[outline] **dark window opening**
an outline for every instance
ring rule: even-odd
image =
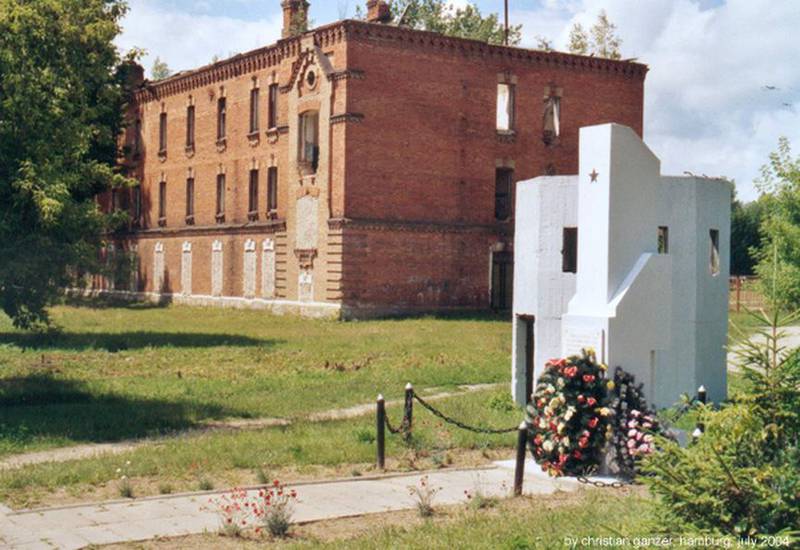
[[[495,193],[495,218],[498,220],[508,220],[511,214],[512,187],[513,175],[513,170],[506,168],[499,168],[496,170]]]
[[[186,211],[187,223],[194,215],[194,185],[195,181],[194,178],[188,178],[186,182]]]
[[[226,98],[223,97],[218,100],[217,119],[217,139],[221,140],[225,139],[226,135]]]
[[[256,168],[250,171],[249,188],[249,204],[248,211],[251,218],[257,217],[258,207],[258,196],[259,172]]]
[[[165,220],[167,212],[166,210],[167,204],[166,205],[167,197],[167,184],[164,180],[159,183],[159,220]]]
[[[278,207],[278,171],[277,167],[269,167],[268,172],[267,206],[267,210],[270,214],[276,212]]]
[[[250,134],[255,133],[259,131],[259,88],[255,88],[251,90],[250,99]]]
[[[545,104],[543,128],[543,136],[545,144],[550,144],[560,136],[560,124],[561,98],[556,96],[550,96],[545,100]]]
[[[578,239],[578,229],[574,227],[563,228],[562,261],[562,272],[567,273],[577,273]]]
[[[491,305],[492,309],[500,311],[506,311],[511,309],[513,292],[513,255],[508,252],[496,252],[492,254],[492,272]]]
[[[159,121],[159,152],[161,153],[166,152],[167,148],[167,113],[161,113]]]
[[[195,141],[195,106],[187,106],[187,115],[186,138],[186,147],[190,148],[194,147]]]
[[[715,229],[710,229],[710,267],[711,273],[714,277],[720,273],[720,263],[719,240],[719,230]]]
[[[136,185],[133,189],[133,216],[132,216],[134,224],[138,224],[140,221],[142,213],[142,200],[141,185]]]
[[[665,226],[659,226],[658,231],[658,254],[669,254],[669,228]]]
[[[269,95],[268,118],[268,128],[271,129],[277,127],[277,119],[278,97],[278,84],[273,84],[269,86]]]
[[[216,213],[217,221],[224,221],[225,209],[226,180],[225,174],[218,174],[216,182]]]

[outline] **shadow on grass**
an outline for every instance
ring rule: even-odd
[[[168,307],[173,301],[165,296],[162,300],[158,301],[140,300],[127,299],[110,295],[96,296],[91,297],[76,295],[67,295],[61,298],[60,303],[66,306],[89,309],[118,309],[139,310],[162,309]]]
[[[80,382],[43,374],[36,374],[23,377],[3,379],[0,383],[0,447],[20,447],[36,439],[68,440],[78,442],[110,442],[161,435],[197,427],[202,420],[244,416],[237,411],[219,405],[127,397],[93,391]]]
[[[281,342],[277,340],[267,340],[231,334],[182,333],[148,332],[144,331],[116,333],[80,333],[57,331],[42,333],[0,332],[0,344],[12,345],[24,349],[38,350],[47,349],[57,349],[74,351],[95,350],[104,350],[114,353],[128,350],[146,348],[187,348],[234,347],[270,347]]]

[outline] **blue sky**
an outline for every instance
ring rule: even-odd
[[[800,67],[796,37],[800,24],[800,0],[509,0],[512,23],[523,24],[523,46],[535,46],[538,35],[549,38],[558,50],[566,46],[569,29],[577,21],[589,27],[602,8],[618,26],[624,58],[636,57],[651,67],[646,86],[645,141],[662,160],[662,171],[677,175],[686,170],[699,174],[722,175],[736,180],[740,197],[749,200],[757,195],[752,183],[781,135],[789,137],[800,154]],[[280,36],[280,0],[129,0],[131,9],[118,44],[123,50],[135,46],[148,50],[143,64],[149,68],[157,55],[175,71],[209,63],[214,56],[224,57],[272,43]],[[367,0],[311,0],[311,19],[318,26],[353,14],[357,5]],[[476,0],[483,12],[501,12],[503,0]],[[468,0],[450,0],[453,5],[464,5]]]

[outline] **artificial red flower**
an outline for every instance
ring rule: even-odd
[[[577,400],[579,403],[583,403],[587,400],[586,399],[581,393],[580,395],[578,395]]]
[[[572,366],[564,369],[564,374],[569,378],[573,378],[577,375],[578,371],[578,367]]]
[[[590,406],[594,406],[597,404],[597,400],[595,398],[591,397],[587,399],[587,404]]]
[[[579,450],[575,450],[573,453],[573,457],[576,459],[580,460],[581,459],[583,455],[582,454]]]
[[[595,417],[593,417],[589,422],[588,424],[590,428],[594,428],[598,425],[599,421],[599,418]]]
[[[584,437],[579,439],[579,447],[582,448],[586,448],[588,445],[588,438],[587,438]]]
[[[594,382],[596,378],[595,376],[590,374],[587,374],[583,376],[583,381],[588,384]]]

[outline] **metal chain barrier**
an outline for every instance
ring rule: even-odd
[[[633,484],[621,481],[616,481],[609,483],[597,480],[590,480],[587,476],[580,475],[576,477],[577,481],[583,484],[590,485],[599,488],[612,488],[619,489],[624,487],[627,485],[631,485]]]
[[[519,429],[516,426],[508,429],[493,429],[470,426],[448,416],[441,412],[425,401],[415,392],[414,392],[413,396],[421,405],[434,415],[447,423],[452,424],[462,429],[476,433],[487,434],[503,434],[515,432]]]

